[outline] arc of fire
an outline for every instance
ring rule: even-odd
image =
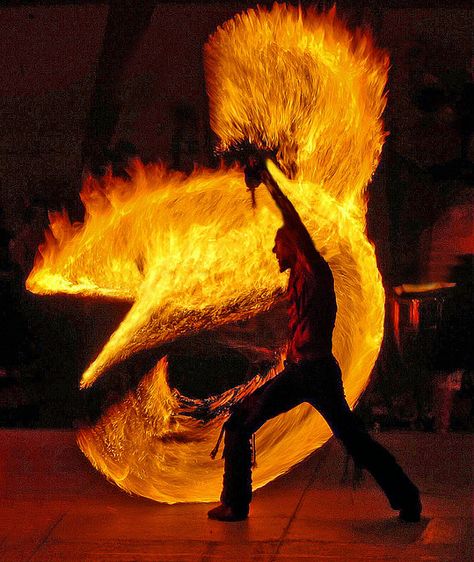
[[[253,9],[225,23],[210,39],[206,47],[206,68],[212,123],[223,150],[244,140],[275,151],[281,171],[269,162],[270,171],[290,197],[334,273],[338,308],[333,349],[342,369],[348,402],[353,406],[366,385],[379,350],[383,331],[384,295],[373,248],[365,236],[365,188],[377,165],[384,137],[381,115],[384,108],[388,57],[374,47],[367,33],[349,32],[331,11],[326,15],[276,4],[271,11]],[[270,250],[281,218],[266,191],[257,190],[257,209],[251,209],[240,169],[197,170],[189,178],[159,166],[135,166],[130,183],[113,177],[100,186],[91,181],[82,189],[86,215],[84,225],[71,225],[66,215],[52,215],[49,235],[26,285],[37,293],[66,292],[134,301],[131,310],[82,377],[81,386],[88,387],[109,368],[143,350],[195,333],[251,317],[276,305],[287,281],[278,271]],[[95,426],[78,432],[79,446],[96,467],[125,490],[161,501],[210,501],[218,498],[222,466],[208,457],[224,419],[223,408],[260,385],[279,369],[263,374],[243,386],[204,401],[188,401],[194,411],[204,407],[211,415],[203,422],[183,411],[183,397],[166,383],[167,366],[164,358],[122,402],[108,409]],[[254,472],[254,487],[258,488],[295,465],[327,440],[331,433],[319,414],[305,404],[265,424],[257,434],[258,464]]]

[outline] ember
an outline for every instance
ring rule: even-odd
[[[277,5],[269,12],[260,8],[235,17],[216,31],[206,46],[206,66],[212,125],[219,137],[221,151],[245,141],[274,152],[280,169],[268,161],[269,170],[294,203],[316,243],[333,270],[339,311],[334,336],[334,351],[343,371],[347,400],[353,406],[367,384],[383,335],[384,295],[373,248],[365,236],[365,189],[378,163],[384,137],[381,119],[389,58],[375,48],[366,32],[350,33],[336,18],[334,10],[325,14]],[[81,387],[89,387],[111,367],[146,349],[157,347],[187,335],[251,317],[273,307],[280,299],[287,280],[279,274],[271,250],[280,219],[272,200],[264,190],[256,189],[256,209],[252,209],[241,168],[197,169],[188,177],[156,165],[135,164],[131,182],[109,176],[103,186],[89,179],[81,193],[86,212],[84,224],[72,225],[65,214],[51,214],[50,230],[26,286],[35,293],[69,293],[134,301],[129,313],[82,376]],[[167,364],[164,358],[121,403],[109,408],[94,427],[79,431],[79,446],[96,467],[125,490],[165,502],[216,500],[220,490],[222,466],[208,457],[226,415],[225,408],[274,375],[274,370],[206,402],[187,400],[167,385]],[[318,413],[305,404],[267,423],[257,434],[258,464],[254,472],[254,487],[259,488],[306,457],[329,438],[331,432]],[[210,415],[205,421],[188,413],[205,407]]]

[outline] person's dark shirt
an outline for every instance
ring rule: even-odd
[[[317,250],[310,235],[290,200],[286,197],[270,174],[266,173],[265,178],[265,184],[281,212],[284,220],[284,225],[290,235],[296,250],[296,262],[291,268],[287,296],[289,303],[288,311],[289,317],[289,345],[287,358],[292,361],[310,360],[332,356],[332,337],[336,317],[337,309],[333,275],[328,264]]]
[[[319,254],[317,259],[312,259],[310,263],[302,253],[298,253],[298,258],[291,270],[288,288],[289,342],[288,359],[292,361],[310,360],[332,356],[332,337],[337,311],[333,277],[329,266]]]

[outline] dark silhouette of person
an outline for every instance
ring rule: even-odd
[[[221,504],[208,512],[208,518],[224,521],[239,521],[247,518],[252,495],[251,480],[252,449],[251,437],[266,421],[292,409],[303,402],[308,402],[322,414],[336,437],[341,441],[356,463],[370,472],[387,497],[392,508],[399,511],[399,517],[406,522],[419,522],[422,508],[418,490],[387,450],[371,438],[350,409],[345,399],[340,368],[332,353],[332,336],[337,310],[333,276],[328,264],[316,249],[308,232],[291,202],[284,194],[264,166],[259,170],[251,169],[246,172],[247,185],[252,189],[262,180],[281,212],[285,224],[276,232],[274,250],[281,272],[291,269],[287,293],[289,322],[289,347],[284,370],[233,407],[231,415],[224,425],[224,472]]]

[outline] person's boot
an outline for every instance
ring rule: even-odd
[[[235,508],[222,504],[208,511],[208,518],[213,520],[217,520],[227,522],[231,522],[242,521],[248,518],[248,507]]]
[[[399,514],[399,519],[405,522],[411,522],[415,523],[420,521],[422,509],[422,505],[418,496],[415,501],[411,504],[407,505],[400,509]]]

